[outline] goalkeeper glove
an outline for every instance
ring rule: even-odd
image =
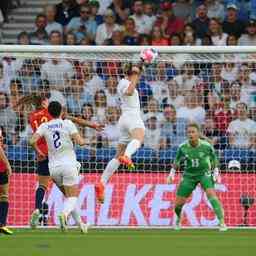
[[[175,169],[173,168],[171,168],[170,172],[167,178],[167,184],[170,184],[174,182],[175,174]]]
[[[221,183],[221,178],[220,173],[218,168],[216,168],[218,167],[214,168],[213,173],[213,179],[215,183]]]

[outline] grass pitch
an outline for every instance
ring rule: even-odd
[[[83,235],[77,230],[72,229],[62,234],[59,230],[53,229],[34,230],[26,229],[16,229],[14,236],[8,236],[0,235],[0,255],[7,256],[80,256],[99,256],[97,255],[106,256],[152,256],[167,256],[169,255],[178,256],[251,256],[256,255],[256,230],[229,230],[226,232],[220,232],[217,230],[190,230],[186,229],[181,231],[165,230],[90,230],[88,234]]]

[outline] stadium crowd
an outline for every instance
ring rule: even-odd
[[[248,1],[243,0],[237,1],[228,0],[224,1],[204,0],[206,1],[197,0],[193,1],[187,0],[182,0],[170,1],[164,0],[159,2],[147,0],[147,1],[135,0],[131,1],[109,0],[100,1],[94,0],[64,0],[55,6],[51,5],[46,6],[44,13],[37,15],[35,22],[35,27],[33,33],[21,32],[16,39],[19,44],[51,44],[80,45],[254,45],[256,41],[256,0]],[[60,40],[54,40],[58,32]]]
[[[30,34],[24,31],[18,37],[18,44],[86,45],[90,44],[103,45],[234,45],[254,45],[256,41],[256,23],[254,19],[254,1],[247,2],[193,1],[179,0],[175,2],[163,1],[157,6],[151,1],[112,1],[101,1],[102,6],[96,1],[80,1],[80,5],[73,0],[64,0],[56,6],[46,6],[45,13],[37,16],[35,23],[35,31]],[[170,149],[172,156],[180,142],[185,141],[186,125],[192,120],[201,125],[205,135],[211,139],[216,149],[221,151],[226,162],[236,156],[241,158],[241,162],[250,162],[256,151],[256,70],[255,63],[224,62],[215,62],[211,64],[185,62],[180,65],[170,62],[159,62],[145,70],[138,87],[146,129],[144,147],[167,156]],[[50,100],[58,100],[65,106],[70,114],[83,117],[87,120],[105,123],[105,129],[101,134],[87,128],[82,131],[90,143],[90,149],[114,148],[118,142],[119,133],[117,123],[120,112],[120,104],[116,86],[122,74],[122,62],[90,62],[49,56],[44,58],[17,59],[9,57],[4,58],[0,66],[0,126],[4,127],[10,145],[26,145],[32,130],[27,123],[27,110],[16,105],[22,96],[32,92],[39,91],[49,96]]]

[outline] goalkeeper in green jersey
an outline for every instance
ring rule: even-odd
[[[176,193],[175,210],[176,218],[175,225],[175,229],[180,229],[181,215],[182,208],[188,198],[199,183],[206,193],[208,198],[219,221],[219,227],[221,232],[227,230],[224,220],[224,214],[222,206],[216,195],[214,188],[214,182],[220,182],[220,178],[218,166],[218,160],[213,147],[209,142],[203,139],[200,139],[200,129],[198,125],[194,123],[188,125],[187,130],[188,141],[185,142],[179,146],[174,164],[167,179],[167,183],[172,183],[174,180],[175,171],[180,168],[181,164],[184,169],[183,178],[179,185]]]

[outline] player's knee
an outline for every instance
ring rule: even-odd
[[[213,189],[210,189],[206,190],[207,199],[208,198],[217,197],[215,191]]]

